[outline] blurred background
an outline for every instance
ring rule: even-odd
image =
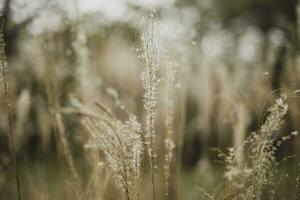
[[[119,108],[120,103],[133,113],[143,122],[144,111],[142,101],[143,92],[140,75],[144,67],[139,57],[140,35],[143,26],[143,14],[150,8],[155,8],[158,14],[157,20],[161,69],[159,76],[163,78],[167,72],[164,67],[170,61],[177,64],[177,72],[175,103],[176,158],[181,170],[179,174],[180,188],[173,188],[178,195],[171,199],[204,199],[195,188],[200,184],[209,191],[219,190],[216,186],[222,184],[224,166],[216,161],[216,154],[211,148],[224,149],[231,146],[238,146],[252,132],[258,130],[264,119],[263,113],[276,97],[282,92],[296,96],[300,94],[300,59],[299,55],[300,33],[300,7],[296,0],[159,0],[0,0],[0,7],[4,22],[4,34],[5,48],[8,64],[8,77],[9,93],[12,106],[12,120],[15,137],[17,161],[23,199],[33,200],[72,199],[79,197],[71,188],[75,180],[70,165],[78,172],[82,189],[86,186],[94,164],[103,157],[99,152],[84,147],[89,137],[85,130],[80,124],[80,118],[73,114],[66,114],[61,111],[71,106],[72,97],[76,97],[88,105],[96,100],[102,102],[122,118],[122,113]],[[6,200],[16,199],[15,172],[9,152],[7,117],[5,109],[1,105],[0,125],[0,199]],[[299,138],[293,138],[280,148],[277,153],[278,161],[288,156],[295,156],[281,165],[283,172],[287,172],[292,176],[296,176],[300,155]],[[300,129],[299,98],[290,98],[289,103],[288,121],[280,133],[284,135]],[[95,188],[101,188],[106,183],[103,199],[120,199],[112,181],[109,177],[103,181],[108,174],[101,174]],[[287,178],[278,193],[278,200],[285,196],[291,200],[296,189],[293,182]],[[159,92],[160,99],[158,119],[164,119],[166,113],[164,100],[165,90],[162,82]],[[157,126],[158,138],[163,137],[164,127],[163,120],[158,120]],[[4,106],[4,98],[0,97],[0,102]],[[158,153],[161,145],[157,144]]]

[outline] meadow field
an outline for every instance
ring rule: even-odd
[[[300,2],[295,0],[69,0],[0,0],[0,200],[300,200],[300,139],[298,135],[300,128]]]

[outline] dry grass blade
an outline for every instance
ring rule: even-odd
[[[1,80],[2,78],[3,92],[4,96],[7,115],[8,120],[9,132],[10,150],[11,158],[13,163],[13,167],[15,172],[16,181],[17,189],[18,199],[21,200],[21,196],[20,179],[19,174],[18,165],[16,157],[15,147],[14,134],[12,121],[11,110],[11,105],[10,101],[8,88],[7,73],[7,63],[4,48],[5,45],[4,40],[4,18],[1,17],[0,26],[0,54],[1,76],[2,74]]]

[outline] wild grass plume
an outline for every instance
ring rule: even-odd
[[[264,190],[270,187],[274,189],[270,191],[269,197],[272,197],[277,192],[275,187],[276,179],[275,171],[278,164],[279,163],[276,158],[276,152],[283,142],[287,141],[297,134],[290,133],[288,136],[280,136],[279,131],[283,126],[285,122],[285,116],[288,110],[287,95],[283,94],[276,100],[273,105],[268,108],[265,121],[257,132],[253,132],[244,142],[242,146],[231,148],[229,148],[225,154],[221,153],[218,155],[223,158],[226,169],[224,175],[226,182],[222,196],[226,199],[262,199]],[[245,161],[241,161],[239,157],[240,152],[245,154]]]
[[[153,199],[156,199],[156,182],[157,154],[155,149],[156,141],[156,129],[155,124],[157,117],[157,111],[156,111],[158,99],[158,85],[160,80],[158,76],[159,70],[159,48],[157,26],[156,22],[157,14],[155,10],[151,10],[146,14],[145,19],[145,29],[141,36],[142,44],[142,52],[141,57],[144,62],[145,68],[141,75],[143,86],[145,92],[143,96],[143,100],[144,106],[146,112],[145,121],[145,143],[147,147],[147,152],[148,152],[152,181],[152,193]]]
[[[76,101],[76,106],[83,111],[82,122],[87,129],[91,136],[92,140],[87,146],[100,149],[104,152],[107,167],[112,171],[115,182],[117,186],[124,195],[124,199],[129,200],[136,200],[141,199],[142,164],[143,156],[143,145],[141,135],[141,124],[139,123],[134,115],[130,115],[128,120],[123,122],[117,119],[104,107],[98,104],[99,112],[101,114],[90,112],[84,112],[86,109]]]

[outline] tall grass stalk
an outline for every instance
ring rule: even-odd
[[[176,73],[176,63],[169,61],[168,65],[167,66],[167,112],[165,121],[166,129],[166,134],[164,142],[165,153],[164,164],[164,174],[165,194],[165,198],[168,199],[169,197],[169,186],[171,175],[171,165],[173,158],[173,150],[175,147],[174,138],[173,140],[174,130],[174,113],[175,95]]]
[[[21,200],[20,175],[19,177],[18,163],[16,157],[15,146],[13,125],[11,111],[11,105],[10,101],[8,85],[7,76],[7,64],[5,52],[4,31],[4,20],[5,19],[1,18],[0,31],[0,58],[1,72],[2,78],[1,76],[3,89],[3,94],[5,101],[5,105],[7,114],[9,130],[9,134],[10,150],[11,157],[15,174],[16,183],[17,189],[18,199]]]
[[[159,81],[158,75],[159,69],[159,51],[158,44],[157,21],[156,23],[157,14],[155,10],[151,10],[145,17],[144,31],[141,37],[142,43],[142,54],[141,56],[145,63],[145,69],[142,73],[142,82],[144,90],[145,90],[143,102],[146,113],[145,132],[146,130],[145,141],[149,158],[151,174],[152,190],[152,196],[153,200],[157,199],[156,198],[156,163],[157,155],[154,149],[155,148],[156,134],[155,124],[157,116],[156,108],[157,106],[157,88]]]
[[[76,192],[76,198],[80,199],[81,194],[80,189],[81,191],[81,183],[80,178],[76,169],[74,159],[71,152],[70,146],[67,139],[66,132],[62,117],[60,113],[60,84],[59,69],[58,71],[59,64],[57,60],[58,58],[53,54],[52,49],[53,47],[55,50],[55,47],[46,45],[44,49],[48,60],[47,70],[46,71],[48,75],[46,81],[47,94],[48,102],[48,109],[50,113],[52,122],[54,127],[55,134],[55,138],[60,156],[66,161],[67,165],[70,170],[72,179],[72,189],[75,194]],[[49,42],[53,40],[53,38],[49,36]],[[48,44],[50,43],[45,43]]]
[[[245,138],[245,134],[247,125],[247,116],[246,109],[243,103],[239,102],[241,103],[237,103],[236,108],[236,117],[235,122],[233,125],[233,134],[234,132],[233,143],[235,148],[241,148],[237,153],[236,157],[237,161],[240,165],[242,165],[244,161],[244,152],[242,148]]]
[[[28,90],[24,89],[20,94],[17,101],[16,106],[16,126],[15,130],[16,134],[16,152],[21,147],[24,142],[24,140],[26,136],[26,134],[24,134],[24,131],[26,127],[29,118],[29,114],[31,107],[31,96]]]
[[[184,198],[180,195],[183,193],[179,190],[181,190],[181,180],[182,162],[183,146],[185,137],[184,137],[186,125],[186,117],[187,112],[186,108],[187,100],[187,96],[186,87],[185,89],[186,83],[182,80],[186,80],[186,76],[184,70],[183,71],[181,67],[180,71],[177,73],[180,73],[180,77],[181,87],[178,91],[178,98],[179,112],[178,117],[179,125],[176,124],[176,129],[178,130],[176,136],[175,140],[176,146],[175,163],[174,170],[175,174],[175,178],[174,182],[175,182],[176,199],[181,199]]]

